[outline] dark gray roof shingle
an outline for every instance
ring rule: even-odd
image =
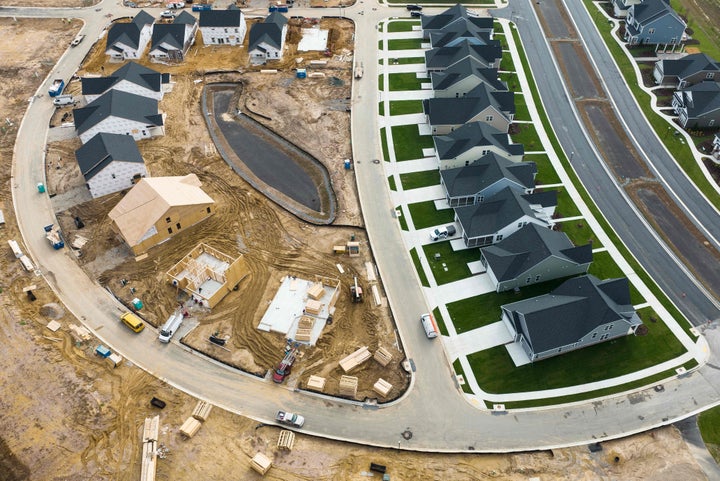
[[[272,12],[263,22],[254,24],[251,26],[249,34],[249,44],[248,51],[255,50],[261,43],[265,43],[279,49],[282,44],[282,32],[284,27],[288,22],[287,18],[277,12]]]
[[[97,95],[106,91],[114,85],[124,80],[126,80],[154,92],[160,92],[163,83],[169,82],[169,77],[146,67],[140,65],[135,62],[131,61],[106,77],[81,77],[82,95]]]
[[[498,130],[483,122],[471,122],[460,127],[447,135],[435,136],[433,138],[439,160],[448,159],[453,159],[475,147],[493,146],[507,153],[512,156],[524,154],[524,148],[522,144],[510,144],[509,135]]]
[[[504,91],[492,91],[486,83],[481,83],[464,97],[458,98],[444,97],[425,99],[423,103],[424,111],[428,118],[430,125],[459,125],[471,121],[474,116],[491,106],[501,113],[505,115],[507,121],[510,122],[510,115],[514,115],[515,111],[514,92]]]
[[[430,73],[433,90],[438,91],[447,90],[462,80],[470,76],[474,76],[481,82],[488,84],[492,90],[503,91],[508,91],[507,85],[498,78],[498,69],[485,67],[481,62],[471,57],[466,57],[448,68],[442,72],[434,72]]]
[[[199,24],[200,27],[239,27],[243,19],[241,10],[237,9],[217,9],[213,10],[200,11]]]
[[[491,152],[467,166],[451,169],[440,170],[440,174],[448,194],[453,197],[474,195],[504,178],[514,182],[525,188],[530,189],[534,188],[534,180],[537,169],[535,162],[525,162],[517,163]]]
[[[118,161],[142,163],[144,162],[136,143],[132,136],[126,135],[106,133],[99,133],[78,149],[75,153],[80,170],[87,182],[113,161]]]
[[[108,117],[112,116],[158,126],[162,124],[162,116],[158,114],[158,101],[145,97],[116,90],[111,90],[96,99],[85,107],[73,109],[73,114],[76,130],[80,135]]]

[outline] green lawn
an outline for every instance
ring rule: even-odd
[[[498,70],[510,72],[514,72],[516,71],[512,56],[508,53],[503,54],[501,60],[500,65]]]
[[[390,101],[390,115],[402,115],[409,114],[422,113],[423,109],[422,100],[399,100],[397,101]]]
[[[388,182],[391,190],[393,191],[397,191],[395,177],[391,175],[392,176],[388,176]]]
[[[498,74],[498,77],[501,81],[506,83],[509,91],[517,92],[521,92],[521,89],[518,77],[516,73],[504,72]]]
[[[468,359],[479,385],[485,392],[499,394],[560,388],[598,381],[632,373],[675,358],[683,354],[685,349],[663,322],[647,322],[648,334],[644,336],[627,336],[598,344],[516,368],[503,345],[471,354]],[[645,323],[655,313],[649,308],[638,312]]]
[[[544,149],[537,132],[533,124],[526,123],[528,124],[513,124],[518,127],[519,131],[511,136],[513,142],[523,144],[525,151],[543,151]]]
[[[395,210],[398,215],[398,217],[397,217],[401,227],[401,230],[405,231],[409,231],[409,230],[405,216],[403,214],[404,210],[403,212],[402,206],[397,206]]]
[[[578,394],[556,397],[545,399],[507,402],[503,403],[506,409],[521,409],[551,405],[556,405],[582,401],[607,396],[619,392],[629,391],[655,384],[664,380],[674,378],[677,374],[675,368],[657,374],[642,379],[608,388],[585,392]],[[697,366],[697,361],[691,360],[683,365],[687,371]],[[488,409],[492,409],[493,403],[486,401],[485,403]]]
[[[392,126],[393,145],[395,156],[397,161],[402,161],[423,158],[422,148],[432,148],[434,145],[432,136],[420,136],[418,129],[418,125],[414,124],[408,125]]]
[[[430,287],[429,283],[426,276],[419,259],[416,249],[412,248],[410,251],[410,254],[421,282],[421,285],[425,287]]]
[[[421,38],[408,38],[404,39],[394,39],[388,40],[388,50],[401,50],[420,49],[423,41]]]
[[[579,208],[575,204],[568,192],[567,189],[562,188],[558,189],[554,189],[558,192],[557,196],[558,200],[558,204],[556,210],[556,214],[561,218],[569,217],[573,217],[581,215]]]
[[[426,228],[437,225],[451,223],[454,218],[454,210],[449,208],[448,209],[438,210],[435,207],[433,200],[409,204],[407,206],[410,212],[411,219],[416,230]]]
[[[465,380],[465,384],[461,386],[462,390],[466,393],[471,394],[473,393],[467,381],[467,377],[464,372],[459,359],[458,359],[453,362],[453,368],[456,375],[462,375]]]
[[[399,65],[416,64],[420,64],[425,63],[425,57],[398,57],[396,58],[390,58],[388,61],[388,65]]]
[[[523,161],[531,161],[535,162],[537,166],[536,185],[547,185],[560,183],[560,179],[551,162],[547,154],[530,154],[523,157]]]
[[[421,83],[428,81],[425,79],[418,79],[415,73],[393,73],[389,75],[389,87],[390,91],[406,91],[421,90]]]
[[[514,121],[530,121],[531,119],[524,95],[516,92],[514,97],[515,105],[515,112]]]
[[[378,91],[384,91],[384,75],[380,74],[382,75],[378,75]]]
[[[609,252],[604,251],[593,254],[593,261],[589,268],[588,272],[602,280],[612,278],[625,277],[620,268]],[[644,303],[645,299],[634,286],[630,283],[630,291],[631,303],[634,305]]]
[[[404,173],[400,174],[400,179],[403,190],[410,190],[418,188],[440,185],[440,177],[439,170],[433,168],[433,170]]]
[[[518,294],[511,290],[500,293],[493,292],[460,300],[446,305],[454,326],[458,333],[465,332],[499,321],[501,317],[501,306],[506,304],[541,295],[546,294],[568,278],[563,278],[523,287]]]
[[[423,245],[423,250],[437,284],[440,285],[459,280],[472,276],[472,275],[466,263],[480,260],[481,254],[478,248],[459,250],[461,251],[453,251],[449,241],[445,241]],[[436,254],[440,254],[440,258],[436,259]]]
[[[420,22],[416,21],[390,21],[387,27],[387,31],[390,33],[395,32],[411,32],[414,26],[420,25]]]
[[[386,131],[385,127],[384,127],[380,129],[380,136],[381,142],[384,161],[388,161],[388,163],[391,159],[389,153],[387,140]]]
[[[688,17],[684,2],[680,0],[671,0],[670,3],[674,10],[683,17],[687,19],[688,27],[693,30],[692,38],[699,41],[702,52],[707,54],[715,59],[720,59],[720,42],[718,42],[718,28],[717,19],[712,19],[708,17]]]
[[[446,336],[449,335],[446,324],[445,323],[441,313],[438,307],[436,307],[432,312],[433,316],[436,321],[439,330],[441,334]]]
[[[380,116],[384,116],[384,101],[378,103],[378,115]]]
[[[708,450],[714,458],[716,462],[720,463],[720,406],[708,410],[701,413],[698,419],[698,423],[703,440]]]
[[[501,26],[499,29],[496,25],[496,30],[492,39],[500,41],[501,48],[504,52],[503,51],[503,56],[510,55],[509,51],[509,45],[506,37],[503,32]]]
[[[562,221],[557,223],[555,229],[564,232],[576,246],[587,244],[591,239],[593,249],[602,247],[602,243],[596,238],[594,233],[590,227],[584,219],[569,221]]]

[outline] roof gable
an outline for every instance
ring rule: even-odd
[[[99,133],[78,149],[75,153],[80,170],[87,182],[107,166],[114,161],[145,163],[132,136],[107,133]]]
[[[137,245],[154,225],[158,221],[173,207],[213,204],[215,202],[200,188],[202,184],[194,173],[184,176],[144,178],[139,181],[111,211],[108,215],[118,228],[128,244],[132,246]]]
[[[83,133],[108,117],[112,116],[144,123],[156,125],[162,125],[162,119],[157,120],[158,110],[158,101],[153,99],[112,89],[99,97],[85,107],[73,109],[73,115],[76,129],[79,133]]]
[[[131,61],[118,69],[112,74],[106,77],[85,77],[81,78],[82,90],[82,95],[94,95],[103,93],[113,86],[124,80],[154,92],[160,92],[163,81],[162,74],[146,67],[140,65],[135,62]]]
[[[506,158],[491,152],[467,166],[451,169],[440,170],[440,174],[446,189],[450,197],[473,195],[481,192],[488,187],[503,179],[513,182],[526,189],[534,189],[534,178],[538,168],[534,162],[515,163]]]
[[[522,144],[510,144],[508,135],[483,122],[472,122],[466,124],[446,135],[433,137],[437,153],[439,159],[453,159],[475,147],[493,147],[511,155],[523,155],[524,149]]]

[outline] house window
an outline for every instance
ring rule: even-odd
[[[211,208],[209,207],[207,207],[206,210],[207,213],[211,213]]]
[[[539,281],[541,276],[540,275],[536,275],[535,280],[535,282],[538,282]]]
[[[228,33],[228,29],[226,27],[224,30],[224,33]]]
[[[592,336],[592,339],[595,339],[597,336],[597,332],[594,332]]]
[[[519,228],[523,227],[523,223],[521,222],[519,222],[517,227]]]
[[[713,79],[714,77],[714,72],[710,72],[706,73],[706,79]]]
[[[170,217],[166,217],[165,221],[167,222],[165,223],[169,223],[171,222],[171,218]]]
[[[116,177],[116,176],[113,172],[113,174],[111,174],[111,176],[114,180]]]
[[[468,166],[470,162],[469,161],[465,161],[465,166]]]
[[[653,34],[655,33],[655,28],[651,28],[649,29],[648,30],[648,34],[652,35]]]
[[[484,196],[480,196],[478,199],[478,202],[484,202]]]
[[[485,117],[485,122],[492,122],[494,117],[491,115],[489,115]]]
[[[483,156],[488,154],[489,152],[489,150],[482,150],[481,155]]]
[[[496,242],[498,242],[502,240],[503,239],[503,235],[498,235],[496,238]]]
[[[168,230],[168,234],[172,234],[172,228],[170,227],[166,230]]]
[[[526,284],[529,284],[531,281],[531,277],[527,277],[526,280]]]
[[[176,227],[179,231],[181,229],[181,225],[180,223],[176,223]]]

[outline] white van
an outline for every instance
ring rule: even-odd
[[[426,313],[421,316],[421,323],[424,330],[428,338],[431,339],[438,337],[438,331],[437,326],[433,317],[431,313]]]
[[[69,105],[73,105],[77,103],[76,99],[71,95],[62,95],[55,97],[53,100],[53,104],[57,107]]]
[[[159,334],[159,341],[164,343],[168,343],[175,332],[177,332],[183,321],[183,315],[181,311],[177,311],[171,315],[162,327]]]

